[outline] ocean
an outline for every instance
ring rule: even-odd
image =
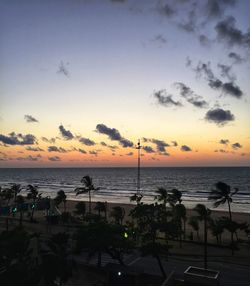
[[[38,186],[40,193],[44,196],[54,197],[59,190],[64,190],[68,199],[79,200],[83,200],[87,199],[87,195],[75,195],[74,189],[81,185],[80,181],[83,176],[88,175],[93,178],[94,185],[101,189],[93,194],[93,200],[126,203],[130,203],[129,199],[130,195],[136,192],[137,180],[137,168],[2,168],[0,171],[0,187],[7,187],[14,183],[18,183],[25,187],[26,185],[31,184]],[[238,187],[239,191],[234,197],[233,211],[244,212],[250,212],[250,167],[153,167],[141,168],[141,190],[144,195],[144,201],[148,202],[152,202],[156,191],[158,187],[163,187],[169,190],[176,188],[183,192],[183,202],[187,207],[192,208],[198,203],[204,203],[211,207],[211,203],[207,201],[209,192],[216,182],[222,181],[228,184],[233,188]],[[224,207],[219,208],[224,210]]]

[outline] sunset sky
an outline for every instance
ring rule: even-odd
[[[206,1],[176,0],[126,0],[0,0],[0,167],[82,167],[137,166],[137,140],[141,139],[142,151],[142,166],[250,166],[250,0],[210,0]]]

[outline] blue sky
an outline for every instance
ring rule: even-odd
[[[125,154],[135,153],[134,147],[119,146],[119,142],[111,142],[109,135],[96,132],[96,124],[105,124],[108,128],[117,130],[126,138],[135,144],[138,139],[149,138],[163,141],[170,145],[170,141],[177,141],[179,145],[174,148],[167,146],[164,154],[158,151],[153,140],[145,142],[155,150],[151,153],[145,152],[144,165],[249,165],[250,146],[249,141],[249,91],[250,21],[248,15],[250,1],[219,0],[197,1],[186,0],[170,1],[114,1],[108,0],[36,1],[1,1],[0,3],[0,35],[1,39],[0,56],[1,69],[0,74],[1,87],[0,91],[1,159],[0,164],[11,166],[85,166],[134,165],[137,157]],[[26,144],[13,143],[7,144],[12,137],[11,132],[34,135],[37,139],[32,145],[39,146],[44,151],[34,158],[34,151],[28,151]],[[68,151],[61,154],[47,152],[50,143],[42,141],[41,137],[56,138],[55,145]],[[58,128],[61,124],[75,135],[71,141],[64,139]],[[96,143],[93,147],[83,146],[79,141],[80,136],[92,139]],[[107,144],[115,143],[117,147],[116,152],[103,147],[100,142],[105,139]],[[201,72],[197,71],[205,63],[214,76],[206,74],[204,67]],[[32,115],[39,122],[27,122],[23,115]],[[76,153],[80,145],[86,149],[86,155]],[[231,142],[225,146],[218,143],[222,139],[227,139]],[[211,86],[211,81],[220,80],[220,87]],[[191,147],[188,153],[180,148],[184,145]],[[229,149],[228,147],[237,142],[241,147]],[[198,100],[206,102],[202,108],[196,104]],[[50,160],[51,156],[61,158],[55,162]],[[178,83],[184,84],[183,94]]]

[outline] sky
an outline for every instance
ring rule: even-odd
[[[167,0],[163,1],[151,0],[0,0],[0,167],[120,167],[137,165],[137,141],[141,141],[141,166],[250,166],[250,17],[250,0]]]

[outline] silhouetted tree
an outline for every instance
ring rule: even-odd
[[[125,210],[124,208],[119,206],[114,206],[116,207],[113,207],[111,212],[110,215],[110,216],[114,218],[116,223],[119,224],[121,224],[122,225],[125,214]]]
[[[74,214],[81,215],[83,220],[84,220],[84,218],[86,210],[86,206],[85,202],[78,202],[77,204],[76,202],[75,209],[77,210],[73,211],[76,213]]]
[[[101,217],[101,212],[104,212],[104,216],[106,220],[107,218],[107,213],[106,204],[103,202],[96,202],[95,208],[94,209],[98,212],[99,220]]]
[[[212,211],[205,206],[206,205],[201,204],[197,204],[194,209],[197,213],[198,214],[197,217],[199,220],[204,222],[204,268],[207,269],[207,235],[208,223],[210,219],[211,212]]]
[[[42,194],[38,194],[38,190],[36,186],[30,185],[29,186],[28,184],[27,189],[29,192],[28,191],[27,198],[28,200],[32,200],[32,204],[31,209],[32,209],[31,214],[31,221],[33,221],[34,214],[36,205],[36,202],[40,199],[41,195]]]
[[[93,185],[93,181],[91,177],[87,175],[88,176],[84,176],[81,180],[82,185],[83,183],[83,187],[79,187],[75,189],[76,195],[87,193],[88,193],[89,197],[89,213],[91,213],[91,192],[93,192],[99,190],[99,188],[97,188]]]
[[[59,190],[57,193],[57,195],[55,199],[55,202],[57,206],[63,202],[64,206],[64,212],[66,212],[66,208],[67,196],[63,190]]]
[[[213,204],[215,208],[226,203],[227,203],[228,206],[229,218],[232,222],[231,202],[232,204],[233,200],[232,197],[238,192],[238,188],[234,188],[234,190],[231,190],[231,187],[225,183],[223,182],[217,182],[215,185],[215,189],[212,189],[209,195],[208,199],[214,202]],[[231,238],[232,252],[232,256],[234,253],[234,249],[233,245],[234,243],[233,239],[233,235],[231,232]]]

